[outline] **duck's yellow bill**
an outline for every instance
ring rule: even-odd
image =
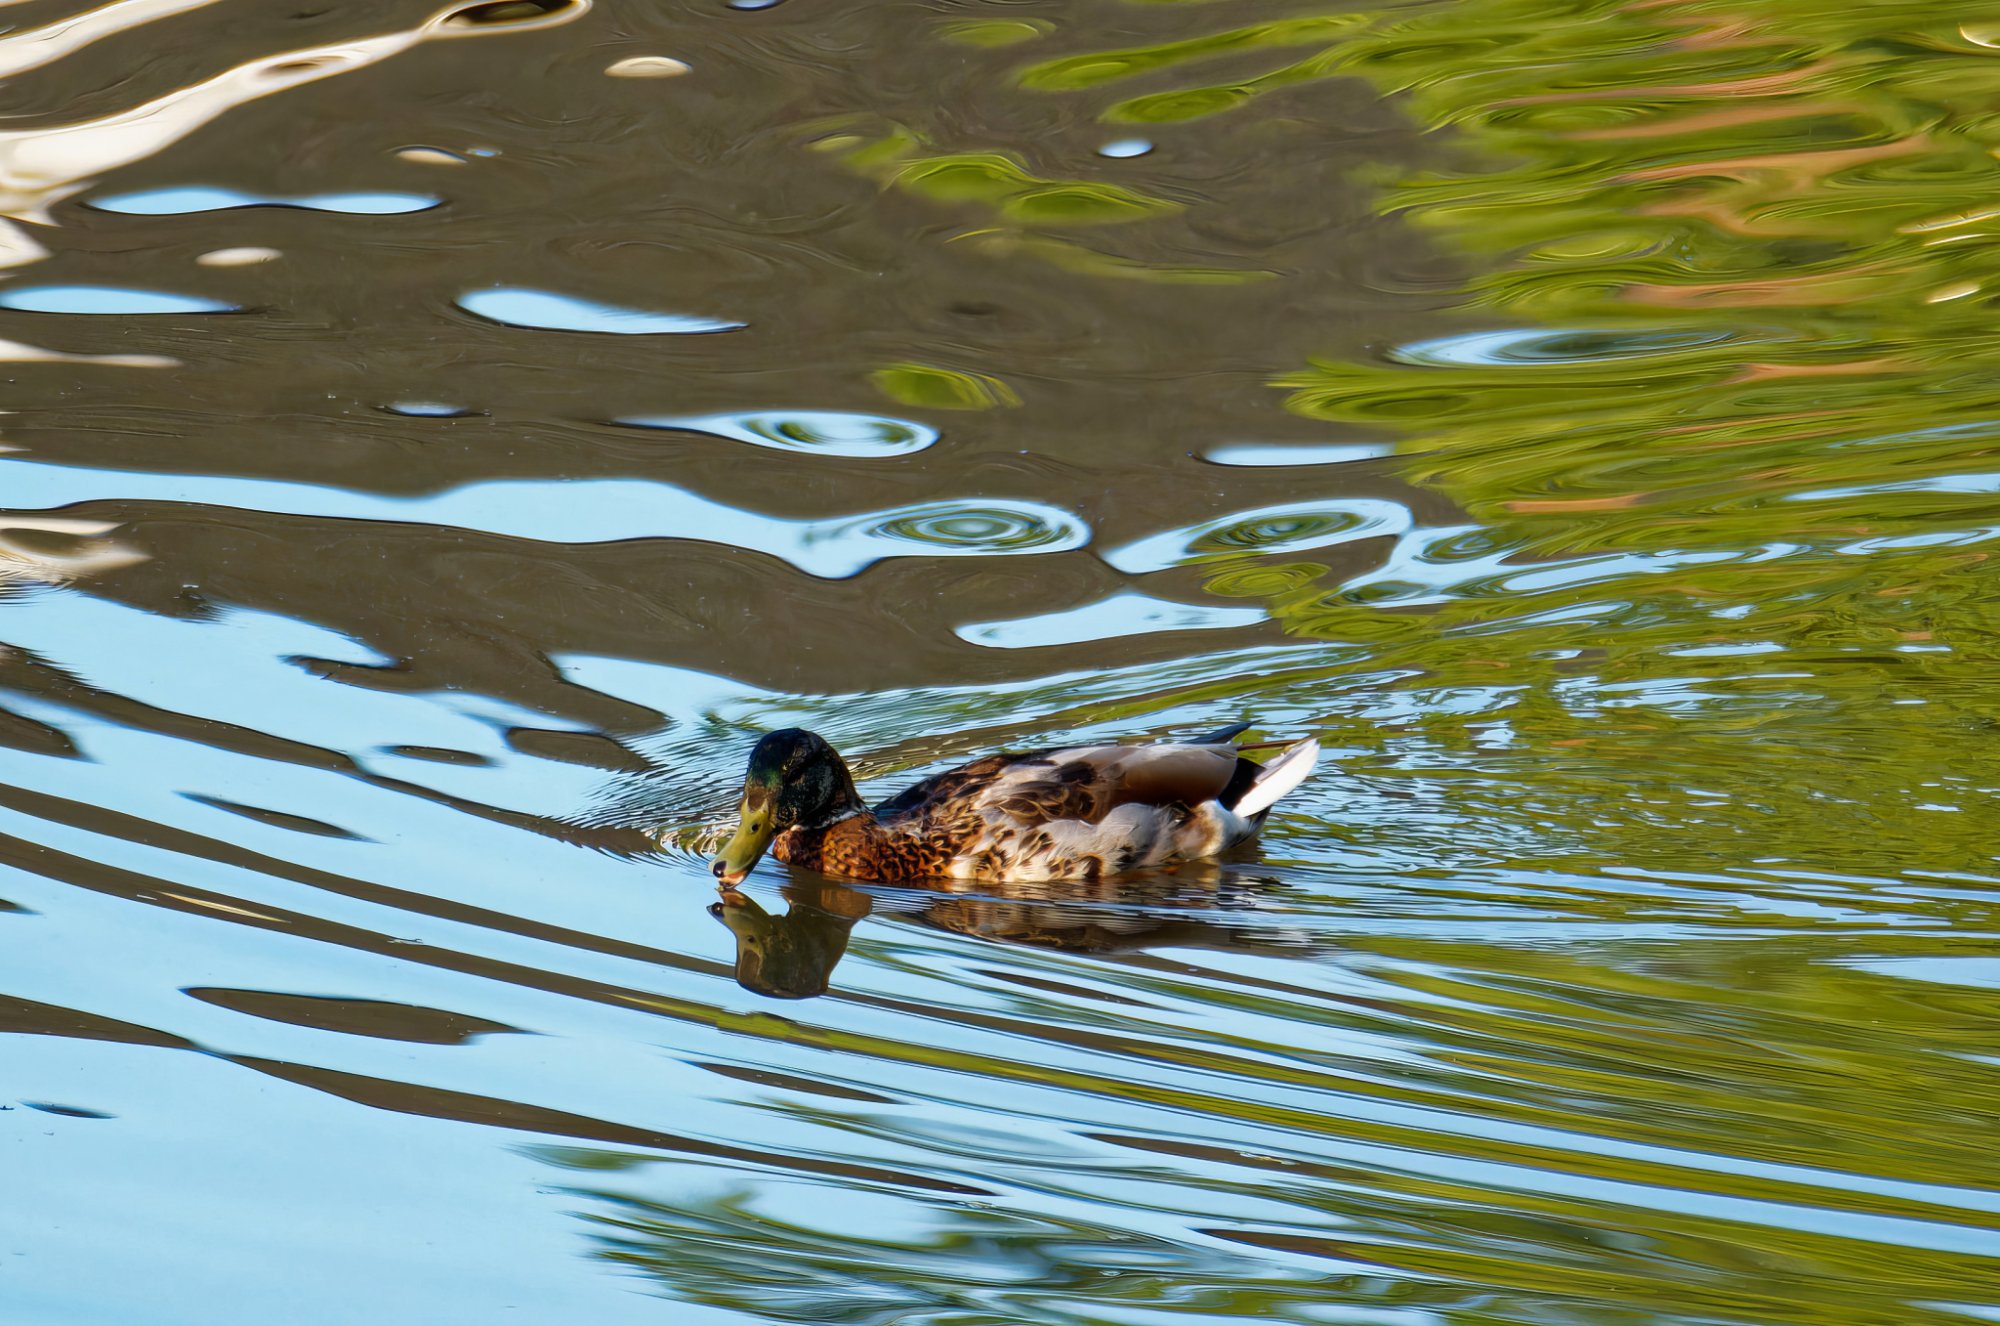
[[[747,797],[739,808],[739,828],[711,864],[711,869],[716,878],[726,885],[735,885],[744,878],[769,847],[775,835],[773,814],[769,802],[753,805]]]

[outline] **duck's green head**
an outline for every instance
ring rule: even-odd
[[[738,829],[711,864],[712,873],[726,885],[735,885],[749,872],[777,835],[792,827],[818,827],[862,809],[847,767],[829,745],[816,734],[800,729],[786,729],[766,734],[751,752],[740,804]]]

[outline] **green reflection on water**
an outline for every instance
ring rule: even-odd
[[[1045,231],[1130,226],[1181,214],[1182,204],[1121,185],[1090,179],[1061,179],[1035,174],[1015,151],[998,149],[939,153],[909,128],[864,118],[825,120],[812,127],[814,149],[837,156],[847,167],[939,206],[983,211],[983,223],[953,236],[951,242],[1003,259],[1019,252],[1081,275],[1177,284],[1214,285],[1255,283],[1270,279],[1275,273],[1126,256]],[[956,27],[945,29],[946,40],[958,40],[963,33]]]
[[[1477,526],[1410,535],[1378,572],[1306,589],[1290,574],[1271,587],[1270,609],[1294,633],[1355,643],[1437,685],[1479,685],[1490,702],[1424,719],[1442,746],[1470,757],[1481,725],[1503,718],[1508,740],[1535,752],[1531,791],[1549,831],[1590,846],[1681,863],[1776,855],[1861,871],[1990,868],[2000,706],[1979,679],[1996,663],[1993,540],[2000,532],[2000,344],[1993,327],[2000,58],[1927,5],[1889,4],[1834,10],[1751,2],[1567,5],[1475,0],[1387,13],[1315,57],[1328,71],[1369,78],[1428,126],[1453,132],[1460,168],[1387,179],[1382,205],[1498,268],[1469,286],[1465,334],[1387,350],[1377,362],[1325,362],[1282,379],[1299,414],[1399,432],[1407,477],[1454,498]],[[1228,567],[1212,587],[1241,595],[1245,569]],[[1484,769],[1521,767],[1497,751],[1479,758]]]
[[[1365,24],[1365,18],[1356,14],[1306,17],[1254,25],[1177,42],[1113,52],[1102,52],[1050,61],[1022,72],[1022,86],[1038,91],[1074,91],[1153,73],[1195,61],[1248,50],[1325,42]],[[1200,96],[1205,89],[1189,94]]]
[[[1017,223],[1065,226],[1114,224],[1141,220],[1176,210],[1176,204],[1115,184],[1086,180],[1058,180],[1035,175],[1012,152],[990,151],[943,153],[928,152],[920,139],[910,131],[894,128],[871,139],[845,133],[819,140],[822,150],[841,151],[848,164],[895,187],[943,203],[977,203],[989,207],[1000,220]]]
[[[901,404],[922,408],[952,410],[980,410],[1021,404],[1019,397],[1007,384],[989,375],[924,365],[901,363],[887,366],[871,374],[871,382],[886,395]]]

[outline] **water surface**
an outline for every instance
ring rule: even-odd
[[[391,1322],[1340,1323],[1356,1326],[1956,1326],[2000,1319],[1997,582],[2000,26],[1903,0],[1835,10],[1775,0],[1057,5],[367,3],[331,8],[34,0],[0,37],[0,351],[9,385],[0,435],[0,1110],[17,1213],[0,1236],[0,1318],[53,1326]],[[1188,735],[1239,719],[1323,742],[1329,761],[1251,854],[1110,886],[860,890],[767,865],[721,914],[703,859],[759,730],[812,725],[880,792],[985,750],[1061,740]]]

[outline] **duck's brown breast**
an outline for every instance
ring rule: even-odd
[[[830,875],[885,883],[943,874],[954,851],[944,835],[890,832],[864,813],[819,829],[789,829],[774,841],[772,852],[782,862]]]

